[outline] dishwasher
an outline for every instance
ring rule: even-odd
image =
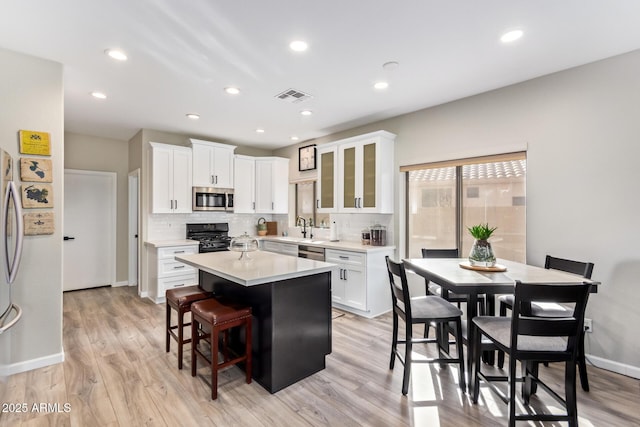
[[[325,249],[320,247],[311,246],[303,245],[298,245],[298,257],[303,258],[320,261],[325,261]]]

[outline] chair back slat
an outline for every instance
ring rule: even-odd
[[[459,251],[457,248],[453,249],[430,249],[422,248],[421,250],[423,258],[459,258]]]
[[[594,264],[590,262],[583,262],[577,261],[554,257],[547,255],[545,261],[545,269],[553,269],[580,275],[584,278],[591,279]]]
[[[405,267],[403,263],[397,263],[393,261],[386,255],[385,259],[387,267],[394,309],[398,309],[405,313],[410,319],[411,315],[410,295],[409,290]]]
[[[587,283],[560,284],[526,283],[516,280],[511,326],[512,330],[511,339],[511,348],[518,353],[518,339],[522,336],[553,337],[567,337],[567,353],[576,355],[578,339],[582,331],[585,311],[591,285]],[[573,304],[573,314],[569,317],[531,317],[530,308],[532,302],[559,302]]]

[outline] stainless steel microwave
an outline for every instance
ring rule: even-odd
[[[192,206],[192,211],[233,211],[233,204],[234,190],[227,188],[201,187],[193,187]]]

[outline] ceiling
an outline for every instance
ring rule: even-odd
[[[0,47],[63,63],[64,69],[65,131],[128,141],[141,127],[269,149],[292,145],[291,135],[302,141],[458,99],[640,48],[640,1],[634,0],[482,0],[340,0],[309,1],[305,0],[188,0],[3,0],[0,18]],[[310,99],[294,104],[274,97],[291,88],[313,95]],[[511,44],[502,44],[498,38],[509,29],[522,29],[525,36]],[[125,50],[129,60],[120,63],[104,54],[109,47]],[[288,45],[293,40],[305,40],[310,47],[304,52],[293,52]],[[372,85],[383,79],[390,84],[386,90],[375,90]],[[223,88],[233,86],[240,88],[240,95],[228,95]],[[89,95],[93,91],[105,92],[107,99],[99,100]],[[200,114],[199,121],[186,118],[187,112]],[[400,64],[394,68],[382,68],[390,60]],[[312,116],[301,116],[300,110],[312,110]]]

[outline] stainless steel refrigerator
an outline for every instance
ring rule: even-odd
[[[16,324],[22,316],[22,310],[12,299],[12,287],[18,271],[22,252],[23,232],[23,221],[21,209],[20,197],[13,179],[13,162],[11,157],[5,150],[0,150],[0,162],[2,169],[0,173],[0,188],[2,196],[0,203],[0,216],[1,228],[0,255],[2,259],[0,263],[4,271],[4,279],[0,277],[0,334],[4,333]]]

